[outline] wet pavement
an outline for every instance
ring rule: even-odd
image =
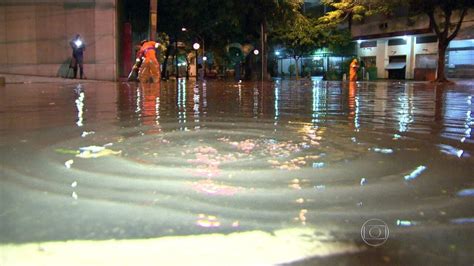
[[[474,81],[459,81],[454,85],[440,86],[422,82],[403,82],[393,81],[346,83],[315,80],[235,83],[220,81],[195,82],[182,80],[143,85],[132,83],[90,82],[49,80],[44,82],[8,83],[0,89],[0,152],[2,168],[0,183],[0,260],[1,265],[31,265],[31,261],[44,261],[45,265],[81,265],[86,257],[88,265],[104,265],[104,258],[126,253],[112,265],[126,265],[130,257],[136,265],[192,264],[197,265],[237,265],[290,263],[296,265],[356,264],[419,265],[471,265],[474,261],[474,193],[473,164],[474,140],[472,136]],[[87,248],[97,250],[99,254],[88,253]],[[158,248],[149,250],[151,243]]]

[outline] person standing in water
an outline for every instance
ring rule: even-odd
[[[350,79],[348,79],[352,82],[357,81],[357,73],[359,66],[357,59],[353,59],[353,60],[350,65],[350,70],[349,75],[350,73]]]
[[[79,34],[78,34],[70,41],[70,45],[72,49],[72,56],[73,58],[70,67],[73,68],[73,78],[77,78],[77,71],[79,65],[80,75],[80,79],[81,79],[85,78],[83,65],[84,57],[85,46],[84,42]]]

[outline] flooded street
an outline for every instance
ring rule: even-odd
[[[474,261],[474,140],[472,130],[474,126],[474,83],[465,80],[445,87],[413,82],[380,82],[344,83],[315,80],[236,83],[218,81],[198,82],[181,80],[164,82],[160,85],[98,82],[70,84],[47,83],[29,84],[8,84],[0,89],[0,154],[1,158],[0,197],[0,265],[30,265],[34,261],[50,265],[134,265],[263,265],[289,263],[296,265],[357,264],[418,265],[472,265]],[[375,224],[363,224],[372,219],[377,219]]]

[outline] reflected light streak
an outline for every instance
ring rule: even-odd
[[[136,107],[135,112],[139,115],[137,116],[141,116],[141,92],[140,87],[141,86],[137,87],[136,92]]]
[[[186,79],[182,79],[178,81],[178,93],[177,97],[178,115],[178,123],[181,124],[186,124]],[[183,130],[187,130],[187,127],[180,126],[180,130],[183,131]]]
[[[258,98],[259,94],[258,89],[259,88],[255,87],[253,89],[253,112],[254,118],[258,118],[258,114],[259,100]]]
[[[402,96],[398,98],[400,105],[398,112],[399,130],[399,132],[404,132],[408,131],[409,124],[410,125],[413,121],[413,109],[414,109],[412,97],[412,90],[408,88],[406,83],[405,87],[405,91]]]
[[[77,120],[76,124],[78,127],[82,127],[83,125],[83,117],[84,111],[83,113],[84,107],[84,103],[85,95],[81,84],[78,84],[76,88],[76,92],[78,95],[77,99],[75,100],[76,106],[78,112],[77,116],[78,120]]]
[[[472,96],[468,96],[468,100],[467,101],[468,107],[467,109],[465,122],[464,127],[466,128],[465,132],[464,137],[462,137],[460,141],[464,143],[465,139],[470,139],[471,137],[472,130],[471,127],[473,125],[472,112]]]
[[[199,126],[200,118],[199,120],[200,113],[199,109],[200,105],[200,99],[199,90],[199,86],[196,84],[193,91],[194,93],[193,99],[194,103],[193,109],[194,115],[194,122],[198,124],[195,127],[195,129],[199,129],[201,127]]]
[[[355,130],[353,131],[357,132],[359,131],[360,125],[359,121],[360,103],[359,96],[357,96],[357,84],[354,82],[350,82],[349,85],[349,118],[352,118],[354,124]]]
[[[275,112],[274,113],[274,124],[275,126],[278,124],[279,114],[280,116],[279,110],[279,106],[280,88],[280,84],[279,82],[275,84],[274,92],[275,96],[274,105]]]
[[[202,97],[202,101],[203,109],[206,110],[207,106],[207,84],[205,80],[202,84],[203,88]]]
[[[315,125],[320,122],[319,118],[319,114],[320,110],[321,102],[320,90],[321,88],[319,83],[313,83],[312,96],[313,99],[312,104],[312,124]]]
[[[156,116],[155,117],[156,125],[159,125],[160,113],[160,96],[157,96],[155,100],[155,107],[156,113],[155,111]]]

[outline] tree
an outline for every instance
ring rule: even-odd
[[[304,56],[309,54],[315,50],[325,47],[341,47],[349,44],[351,40],[347,31],[339,30],[336,25],[332,24],[321,23],[318,19],[308,18],[300,14],[293,19],[279,25],[275,30],[273,36],[273,41],[284,46],[286,53],[292,57],[295,61],[296,71],[296,79],[299,79],[298,61]]]
[[[262,78],[267,79],[267,65],[268,51],[267,36],[271,35],[274,28],[279,25],[288,18],[300,14],[303,0],[210,0],[206,1],[198,0],[183,0],[179,1],[158,1],[159,23],[158,30],[168,33],[171,38],[175,37],[182,41],[191,41],[192,35],[199,36],[200,40],[205,40],[206,50],[212,50],[214,55],[225,55],[225,47],[230,43],[236,42],[241,43],[250,43],[259,48],[262,61]],[[188,29],[187,40],[182,39],[187,37],[180,33],[181,26]],[[193,8],[182,8],[183,6],[191,7]]]
[[[299,79],[299,73],[298,62],[301,57],[309,53],[315,49],[317,40],[313,34],[312,35],[313,28],[311,24],[311,20],[301,15],[292,21],[287,21],[286,23],[282,23],[279,27],[275,29],[273,37],[274,41],[283,45],[287,54],[292,57],[295,61],[295,67],[296,79]]]
[[[391,13],[392,10],[399,5],[399,1],[376,0],[322,0],[322,3],[333,9],[320,18],[321,21],[325,23],[332,23],[339,24],[343,22],[347,21],[349,30],[350,32],[352,25],[352,21],[361,21],[364,17],[369,16],[380,13]]]
[[[270,31],[291,17],[293,17],[300,13],[303,2],[302,0],[239,0],[238,3],[238,11],[242,20],[246,24],[244,30],[246,30],[249,35],[253,35],[256,33],[259,35],[262,58],[262,78],[267,80],[267,70],[268,48],[267,37]]]
[[[474,2],[470,0],[407,0],[408,6],[415,14],[419,14],[423,13],[428,16],[432,27],[438,38],[438,60],[436,82],[449,82],[446,77],[445,70],[445,61],[446,51],[450,43],[457,35],[469,8],[474,8]]]

